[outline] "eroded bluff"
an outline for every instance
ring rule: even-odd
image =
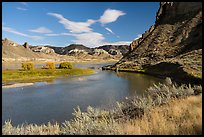
[[[130,48],[129,53],[124,56],[121,60],[112,66],[106,66],[102,69],[107,69],[123,71],[136,71],[164,77],[168,76],[174,79],[185,81],[200,83],[202,78],[202,2],[161,2],[160,7],[157,13],[155,24],[148,30],[143,34],[141,38],[135,40],[130,44]]]

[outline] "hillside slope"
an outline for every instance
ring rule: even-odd
[[[54,53],[50,54],[48,54],[41,52],[33,52],[28,46],[28,44],[20,45],[14,42],[13,41],[6,38],[3,40],[2,41],[2,59],[3,63],[5,61],[58,61],[62,59],[62,57]]]
[[[157,13],[155,25],[151,26],[149,30],[144,33],[141,38],[133,41],[130,45],[130,49],[129,53],[113,66],[108,66],[102,68],[104,69],[118,70],[125,71],[137,71],[163,77],[167,76],[171,77],[175,80],[177,79],[192,82],[201,82],[202,76],[202,2],[161,2],[160,7]]]
[[[69,61],[73,62],[94,61],[117,61],[122,58],[122,55],[128,52],[128,45],[102,46],[103,47],[90,48],[80,44],[70,44],[69,46],[63,47],[57,47],[46,45],[33,46],[28,44],[27,41],[24,45],[20,45],[7,38],[6,38],[2,40],[2,62],[19,61]]]

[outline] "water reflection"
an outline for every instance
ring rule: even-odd
[[[87,106],[100,107],[105,107],[109,106],[117,101],[122,101],[125,97],[130,96],[143,94],[144,92],[152,83],[162,81],[161,79],[155,78],[147,75],[132,73],[120,72],[116,73],[112,71],[102,71],[97,69],[94,74],[90,75],[59,78],[47,81],[41,82],[37,82],[32,86],[22,88],[2,89],[2,121],[4,121],[11,118],[14,125],[20,124],[24,122],[31,123],[41,124],[50,121],[56,121],[60,123],[72,118],[73,108],[80,106],[81,110],[84,111],[86,110]],[[92,66],[87,64],[84,66]],[[97,65],[100,66],[100,64]],[[83,65],[80,66],[83,67]]]
[[[136,95],[134,94],[141,95],[145,93],[144,91],[154,83],[156,84],[157,83],[162,82],[161,79],[151,76],[143,74],[136,73],[126,72],[118,72],[117,75],[119,77],[123,77],[121,78],[127,79],[128,83],[129,91],[130,95]]]

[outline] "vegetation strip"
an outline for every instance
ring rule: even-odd
[[[28,71],[18,70],[3,70],[2,73],[2,82],[5,83],[13,81],[18,82],[30,80],[34,82],[35,81],[40,81],[40,79],[45,79],[54,78],[62,76],[82,75],[88,74],[92,74],[93,72],[93,70],[84,68],[75,68],[71,69],[36,69]]]

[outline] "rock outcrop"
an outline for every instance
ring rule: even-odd
[[[54,54],[55,52],[53,49],[45,46],[33,46],[29,48],[34,52],[41,52],[47,54]]]
[[[93,55],[99,55],[104,54],[108,55],[109,53],[106,51],[102,49],[93,49]]]
[[[18,46],[18,44],[12,41],[7,38],[6,38],[2,40],[2,46]]]
[[[29,46],[27,42],[26,41],[23,45],[24,48],[29,49]]]
[[[160,7],[157,13],[155,24],[148,30],[143,34],[141,38],[135,40],[130,44],[129,53],[113,66],[107,66],[102,68],[104,69],[121,70],[142,72],[164,77],[167,76],[172,77],[175,81],[176,79],[183,80],[189,80],[189,77],[192,77],[191,82],[201,81],[202,77],[202,2],[161,2]]]
[[[67,51],[66,55],[70,55],[75,56],[85,55],[89,54],[87,51],[78,49],[73,49],[68,51]]]
[[[104,46],[99,46],[98,49],[102,49],[106,51],[110,54],[113,55],[117,55],[122,57],[123,56],[129,51],[129,45],[102,45]]]
[[[85,54],[92,52],[93,51],[89,48],[83,45],[79,44],[71,44],[68,46],[63,48],[63,50],[62,54],[65,55],[69,55],[71,53],[80,53],[78,52],[82,53],[86,53]],[[71,51],[73,52],[70,52]]]

